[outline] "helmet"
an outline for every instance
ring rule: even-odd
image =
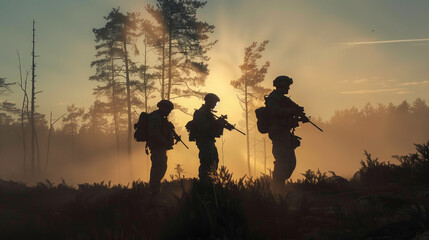
[[[293,82],[292,78],[291,78],[287,76],[278,76],[278,77],[274,79],[273,84],[273,86],[277,87],[280,86],[287,85],[291,85]]]
[[[220,100],[220,99],[217,95],[212,93],[208,93],[204,98],[205,101],[208,101],[213,100],[217,102],[221,101]]]
[[[158,102],[157,107],[160,108],[164,108],[171,109],[171,111],[174,107],[174,105],[171,101],[167,100],[160,100],[162,101]]]

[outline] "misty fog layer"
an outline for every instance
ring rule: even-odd
[[[0,113],[0,179],[30,182],[48,179],[58,183],[63,178],[67,183],[74,184],[85,182],[113,181],[112,183],[127,183],[138,178],[147,182],[150,165],[149,159],[144,150],[145,143],[133,143],[133,155],[130,161],[126,155],[126,145],[121,143],[118,155],[116,148],[116,138],[114,134],[97,125],[91,125],[89,120],[77,119],[74,126],[76,130],[72,131],[69,123],[52,130],[49,156],[47,156],[47,146],[49,131],[48,122],[41,116],[37,123],[38,152],[34,164],[29,160],[28,148],[25,163],[22,140],[19,136],[22,129],[18,120],[4,113]],[[427,142],[429,135],[429,106],[425,100],[417,99],[412,103],[404,102],[398,105],[368,104],[360,109],[353,107],[337,111],[328,122],[312,120],[325,131],[322,133],[308,123],[296,129],[296,134],[303,138],[301,145],[297,150],[297,167],[292,178],[297,179],[308,169],[319,169],[323,171],[334,171],[339,175],[350,177],[359,169],[364,150],[385,161],[399,163],[390,156],[411,153],[415,148],[413,144]],[[224,136],[216,142],[219,151],[220,165],[224,165],[232,171],[235,178],[244,176],[247,172],[245,136],[226,131]],[[181,124],[176,124],[177,131],[190,149],[186,149],[179,142],[169,153],[168,168],[165,178],[170,179],[171,175],[175,175],[178,163],[183,168],[185,177],[196,177],[199,164],[198,151],[194,142],[187,141],[187,133]],[[266,135],[257,133],[255,128],[251,133],[251,163],[252,175],[260,176],[263,172],[267,174],[273,169],[272,147],[271,142]],[[124,130],[120,137],[120,142],[125,143],[126,135]],[[173,114],[169,120],[176,122]],[[264,159],[264,137],[266,146]]]

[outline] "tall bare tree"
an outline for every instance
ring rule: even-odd
[[[261,58],[266,45],[269,42],[266,40],[259,44],[257,42],[253,42],[250,46],[245,48],[244,60],[242,65],[239,66],[242,74],[237,80],[231,81],[231,85],[238,91],[238,97],[245,116],[246,131],[247,157],[248,169],[249,175],[251,175],[250,156],[250,135],[249,120],[250,114],[254,109],[254,102],[258,100],[263,100],[263,96],[269,92],[269,89],[265,88],[260,85],[265,80],[265,75],[270,64],[268,61],[259,67],[256,61]]]
[[[33,31],[32,46],[32,50],[31,54],[32,58],[31,73],[32,78],[31,79],[31,83],[30,116],[30,120],[29,120],[31,128],[31,166],[32,172],[34,175],[35,165],[36,151],[39,152],[37,140],[36,125],[35,121],[36,121],[35,117],[36,113],[35,111],[37,106],[36,105],[35,101],[36,99],[36,95],[41,92],[36,92],[36,87],[35,85],[36,81],[35,76],[36,78],[36,67],[35,58],[38,57],[35,53],[35,20],[33,20],[33,28],[32,33]],[[40,161],[39,156],[38,159],[38,166]],[[38,172],[40,169],[38,168]]]

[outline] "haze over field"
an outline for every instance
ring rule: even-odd
[[[411,144],[428,141],[429,131],[423,124],[413,124],[410,120],[405,127],[395,120],[385,119],[377,126],[390,126],[385,129],[375,128],[371,122],[354,125],[361,128],[348,131],[345,127],[337,128],[332,118],[337,110],[354,107],[363,108],[368,102],[375,106],[380,103],[386,106],[391,103],[398,107],[405,99],[411,104],[418,98],[429,100],[429,1],[333,1],[305,1],[211,0],[198,13],[199,19],[215,26],[214,32],[209,39],[218,41],[208,53],[210,73],[202,90],[218,94],[221,100],[216,110],[220,113],[227,114],[231,123],[238,123],[237,127],[243,129],[243,114],[235,91],[230,82],[239,78],[241,74],[239,66],[243,61],[244,49],[254,41],[260,42],[269,40],[259,65],[269,60],[270,64],[263,86],[272,89],[272,80],[279,75],[287,75],[295,79],[290,92],[290,97],[305,108],[307,114],[319,119],[319,123],[331,121],[327,131],[321,133],[307,125],[297,130],[297,134],[304,137],[302,146],[297,150],[298,166],[292,178],[297,178],[308,168],[334,171],[349,177],[358,169],[364,148],[385,160],[391,160],[390,155],[410,153],[415,147]],[[59,1],[0,0],[0,43],[0,76],[11,82],[19,82],[17,51],[19,51],[24,69],[30,69],[31,57],[32,19],[36,20],[37,89],[42,92],[37,97],[38,111],[48,117],[51,110],[56,118],[66,113],[66,106],[74,104],[87,110],[94,101],[93,89],[98,85],[87,79],[96,72],[89,64],[95,60],[95,48],[93,28],[100,28],[106,23],[104,18],[111,9],[119,6],[122,12],[141,12],[141,17],[146,18],[145,6],[156,2],[131,0]],[[53,150],[53,168],[58,174],[49,175],[58,179],[62,176],[74,182],[108,180],[127,182],[132,178],[147,179],[148,164],[141,145],[133,144],[133,174],[131,177],[125,167],[116,168],[114,148],[101,154],[94,154],[93,161],[81,160],[80,164],[61,165],[69,158],[60,151]],[[235,132],[225,132],[224,157],[225,165],[231,169],[237,177],[246,174],[246,161],[245,138]],[[188,177],[196,176],[198,164],[197,150],[194,143],[190,143],[191,150],[187,151],[179,144],[169,154],[169,169],[166,176],[174,173],[175,163],[183,164]],[[20,144],[9,148],[2,148],[0,178],[18,178],[21,169]],[[251,138],[256,138],[257,172],[263,172],[263,136],[255,133]],[[182,128],[191,117],[175,110],[171,116],[186,140],[187,134]],[[11,94],[0,96],[0,100],[21,104],[22,94],[17,86],[13,86]],[[202,103],[201,99],[191,98],[179,102],[190,109],[198,108]],[[143,64],[142,54],[132,57],[133,61]],[[271,157],[271,143],[267,137],[267,156]],[[218,147],[222,160],[222,140],[218,139]],[[12,131],[8,139],[18,142]],[[267,168],[272,168],[272,158],[268,158]],[[157,96],[150,101],[152,105],[161,99]],[[139,38],[137,45],[141,50],[143,43]],[[155,62],[157,56],[151,55],[149,60]],[[66,140],[57,142],[67,146]],[[144,108],[136,106],[138,112]],[[55,126],[61,129],[61,122]]]

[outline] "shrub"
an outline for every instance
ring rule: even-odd
[[[382,184],[388,182],[392,182],[395,180],[395,176],[397,171],[397,166],[388,162],[380,162],[377,158],[373,158],[371,154],[364,150],[365,160],[361,160],[361,167],[359,171],[361,176],[362,183],[369,184]]]

